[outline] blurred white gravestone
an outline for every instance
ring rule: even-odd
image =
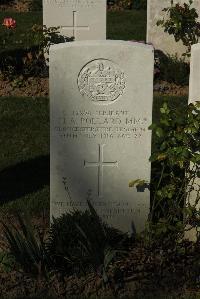
[[[200,44],[196,44],[192,46],[191,50],[190,71],[190,75],[189,94],[189,103],[198,102],[200,101]],[[193,187],[194,189],[191,193],[189,199],[188,199],[191,205],[194,205],[197,197],[197,194],[199,194],[200,179],[196,179],[193,183]],[[193,241],[196,241],[196,236],[197,238],[196,231],[193,229],[186,233],[186,238],[188,238]],[[197,209],[200,209],[200,202],[197,207]],[[193,167],[193,165],[190,166]]]
[[[67,211],[87,208],[86,202],[88,190],[91,190],[92,204],[102,218],[110,224],[124,231],[131,231],[131,222],[134,221],[137,231],[143,230],[149,213],[150,203],[150,194],[148,183],[143,191],[129,187],[129,182],[139,178],[150,182],[151,131],[147,129],[152,121],[153,77],[153,69],[154,59],[152,46],[137,43],[118,41],[85,41],[56,45],[50,48],[50,95],[51,119],[51,216],[58,217]]]
[[[174,55],[177,53],[178,57],[181,57],[183,53],[185,53],[187,48],[183,45],[181,41],[177,42],[175,40],[173,36],[168,34],[164,32],[164,28],[160,26],[157,26],[157,21],[163,19],[164,16],[166,16],[166,12],[161,11],[165,8],[170,7],[171,3],[171,0],[148,0],[147,3],[147,42],[153,45],[156,50],[160,50],[166,54]],[[200,20],[200,1],[198,0],[194,0],[193,3],[193,7],[195,7],[199,16],[199,22]],[[188,3],[188,1],[184,0],[173,0],[174,4],[181,3],[179,4]]]
[[[73,37],[77,40],[102,40],[106,39],[106,0],[43,0],[43,24],[49,27],[60,27],[59,31],[63,35],[69,37]]]
[[[195,44],[194,46],[193,44],[191,51],[190,70],[190,77],[189,96],[189,102],[192,103],[190,102],[200,101],[200,44]]]

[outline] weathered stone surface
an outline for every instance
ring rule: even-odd
[[[65,36],[70,37],[74,36],[76,40],[102,40],[106,39],[106,0],[43,0],[43,23],[48,27],[60,27],[60,33]]]
[[[134,221],[137,231],[142,231],[149,212],[150,200],[150,194],[147,183],[144,188],[129,188],[129,181],[139,179],[150,181],[150,167],[149,158],[151,154],[151,131],[147,129],[152,120],[153,76],[153,50],[151,46],[132,42],[112,41],[85,41],[68,43],[51,47],[50,54],[50,87],[51,109],[51,216],[58,217],[63,213],[75,209],[83,209],[87,208],[86,199],[89,190],[92,203],[101,217],[110,224],[124,231],[131,231],[131,221]]]
[[[147,42],[153,44],[154,48],[162,51],[171,55],[175,55],[177,53],[178,57],[179,57],[183,56],[181,55],[186,52],[186,48],[187,47],[183,46],[182,42],[175,42],[174,37],[164,32],[164,28],[161,27],[156,25],[157,21],[163,18],[166,14],[167,13],[162,11],[165,7],[170,7],[171,3],[171,0],[148,0],[147,15]],[[197,10],[198,14],[200,14],[200,1],[198,0],[194,0],[194,4],[193,5]],[[180,3],[182,4],[188,1],[182,0],[174,0],[174,3]]]
[[[189,103],[194,103],[192,102],[200,101],[200,44],[196,44],[194,45],[193,45],[191,50],[190,71],[190,75],[189,94]],[[193,183],[194,190],[190,193],[190,196],[188,200],[189,200],[192,205],[194,205],[197,197],[198,192],[199,194],[200,179],[196,179]],[[197,236],[196,234],[196,230],[192,229],[186,233],[186,238],[191,239],[189,240],[195,241]],[[200,202],[196,208],[200,209]],[[192,163],[190,167],[193,167]]]
[[[190,71],[190,78],[189,95],[189,102],[200,101],[200,44],[196,44],[192,46],[191,52]]]

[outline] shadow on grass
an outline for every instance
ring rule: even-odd
[[[34,159],[25,161],[7,168],[1,171],[0,172],[0,205],[17,199],[23,196],[37,191],[41,189],[46,185],[50,184],[49,178],[50,168],[49,154],[45,156],[39,156]]]

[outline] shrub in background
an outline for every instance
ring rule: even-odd
[[[163,19],[158,21],[156,25],[164,27],[164,31],[171,35],[173,35],[176,42],[181,41],[187,47],[187,51],[182,56],[190,56],[191,48],[192,44],[197,44],[200,36],[200,24],[198,21],[198,14],[196,9],[191,7],[194,1],[189,0],[189,4],[185,3],[182,5],[178,3],[174,4],[173,0],[171,2],[171,7],[168,7],[162,10],[167,13],[167,19],[163,18]]]
[[[32,76],[42,76],[40,77],[48,76],[48,67],[44,55],[46,53],[48,54],[50,45],[71,41],[74,39],[60,35],[58,31],[58,27],[48,27],[35,24],[32,28],[23,34],[24,39],[23,42],[23,47],[17,49],[15,45],[18,45],[18,40],[15,40],[13,33],[10,29],[5,29],[5,35],[0,36],[0,40],[3,41],[1,50],[0,61],[0,69],[1,73],[4,77],[12,80],[17,76],[21,75],[25,77]]]
[[[159,74],[158,79],[167,81],[168,82],[173,83],[184,86],[189,84],[189,78],[190,68],[189,63],[186,63],[184,59],[178,58],[177,56],[167,55],[163,54],[160,50],[155,52],[156,63],[155,67],[159,69]]]

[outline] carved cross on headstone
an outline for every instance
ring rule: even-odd
[[[85,30],[89,30],[89,26],[78,26],[77,23],[77,11],[73,11],[73,22],[72,26],[61,26],[61,29],[66,30],[73,30],[73,36],[75,39],[75,41],[77,36],[76,35],[77,31]]]
[[[103,195],[103,178],[104,170],[103,172],[104,167],[118,167],[118,162],[116,161],[113,162],[109,161],[104,161],[104,152],[103,152],[105,144],[99,144],[98,147],[98,161],[96,162],[86,162],[84,159],[84,167],[98,167],[98,197],[102,197]]]

